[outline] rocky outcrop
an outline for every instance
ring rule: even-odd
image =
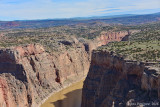
[[[159,76],[160,69],[151,68],[150,66],[143,63],[139,63],[135,61],[129,61],[125,60],[121,57],[115,56],[114,53],[105,51],[103,50],[99,50],[101,51],[94,51],[93,50],[91,63],[88,75],[84,83],[82,94],[82,107],[132,107],[143,106],[148,105],[149,107],[154,106],[159,106],[160,92],[160,74]]]
[[[109,42],[118,41],[128,41],[129,40],[129,36],[134,33],[140,32],[140,30],[131,30],[127,31],[126,30],[122,31],[118,31],[112,32],[114,31],[106,32],[101,32],[100,36],[97,37],[96,40],[98,44],[96,45],[99,46],[100,46],[108,44]]]
[[[124,31],[121,31],[117,32],[102,32],[100,36],[98,38],[97,36],[98,46],[105,45],[110,42],[115,41],[121,41],[123,38],[124,37],[130,34],[128,33],[130,32]]]
[[[32,44],[24,46],[13,47],[8,49],[1,49],[0,52],[0,107],[36,107],[52,93],[58,91],[71,84],[84,78],[89,68],[89,62],[90,64],[88,53],[85,49],[85,46],[81,43],[77,44],[72,44],[72,47],[62,50],[64,51],[58,52],[54,52],[50,53],[46,52],[43,46],[36,44]]]

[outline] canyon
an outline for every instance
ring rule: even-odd
[[[107,107],[116,106],[120,107],[133,105],[138,103],[141,104],[145,102],[151,103],[158,104],[160,97],[160,78],[158,73],[159,69],[155,68],[149,64],[143,63],[139,63],[135,61],[130,60],[126,60],[121,57],[115,55],[111,52],[99,50],[96,48],[115,41],[127,41],[130,35],[141,31],[139,30],[123,30],[121,31],[104,31],[98,36],[92,40],[81,38],[66,36],[50,38],[46,36],[46,37],[55,42],[51,45],[48,43],[52,50],[48,49],[46,45],[38,43],[27,44],[23,44],[15,46],[4,47],[0,49],[0,107],[38,107],[46,101],[51,95],[56,93],[70,86],[75,83],[85,79],[84,84],[82,91],[82,107]],[[7,40],[4,34],[3,37]]]
[[[115,41],[119,41],[128,34],[127,30],[125,33],[118,32],[118,33],[110,33],[105,35],[105,38],[110,38],[104,42],[104,39],[98,39],[98,38],[93,41],[88,40],[84,40],[81,43],[81,40],[74,38],[70,38],[70,40],[56,41],[60,44],[56,47],[62,51],[56,51],[50,52],[46,51],[46,48],[40,44],[30,44],[17,46],[13,46],[6,48],[0,49],[0,107],[36,107],[41,105],[50,95],[59,91],[85,78],[89,70],[92,50],[97,48],[98,46],[103,45],[111,40]],[[114,34],[118,37],[111,38]]]

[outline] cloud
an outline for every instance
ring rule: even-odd
[[[0,18],[1,20],[2,16],[4,21],[6,16],[7,19],[6,20],[11,18],[12,19],[39,19],[56,18],[60,18],[79,17],[92,16],[101,15],[105,15],[109,13],[122,12],[132,11],[136,11],[148,9],[159,9],[160,3],[160,1],[158,0],[151,0],[153,1],[147,0],[58,0],[60,1],[56,0],[0,0]]]

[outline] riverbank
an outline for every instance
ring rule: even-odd
[[[47,95],[49,96],[47,97],[42,101],[41,102],[38,106],[39,107],[47,107],[45,106],[44,105],[47,100],[49,100],[49,98],[64,90],[75,85],[76,84],[85,80],[86,76],[86,74],[81,76],[80,76],[76,78],[75,77],[71,77],[65,81],[64,82],[62,86],[60,84],[59,87],[61,87],[57,90],[50,93],[52,94]],[[53,105],[53,107],[54,107],[54,106]]]

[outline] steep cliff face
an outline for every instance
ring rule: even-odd
[[[98,42],[98,46],[100,46],[108,44],[109,42],[118,41],[127,41],[128,40],[130,35],[134,33],[140,32],[140,30],[131,30],[127,31],[125,30],[123,31],[118,31],[112,32],[114,31],[108,32],[101,32],[100,36],[97,37],[96,40]]]
[[[88,53],[85,49],[85,46],[82,44],[75,44],[67,50],[67,49],[60,52],[54,52],[50,53],[46,52],[42,45],[29,44],[31,45],[21,46],[15,47],[7,49],[1,49],[0,52],[0,107],[28,107],[32,106],[33,107],[37,107],[44,100],[48,97],[50,93],[58,91],[63,88],[75,82],[80,80],[85,76],[88,71],[89,67],[89,62],[90,64]]]
[[[125,31],[121,31],[117,32],[102,32],[100,36],[98,37],[97,37],[96,41],[98,41],[98,46],[105,45],[110,42],[115,41],[121,41],[125,36],[129,35],[129,32]]]
[[[115,56],[113,53],[111,53],[104,51],[93,51],[92,56],[91,65],[86,79],[84,83],[82,94],[82,107],[109,107],[116,106],[114,107],[135,106],[145,105],[152,106],[159,106],[160,92],[160,80],[159,69],[152,68],[149,66],[144,65],[146,64],[129,61],[123,59],[123,58]]]
[[[100,36],[100,37],[93,42],[85,40],[76,40],[78,39],[72,40],[60,40],[56,42],[56,48],[60,51],[54,51],[49,53],[43,46],[36,44],[32,44],[23,46],[19,46],[6,49],[0,49],[0,107],[18,107],[16,106],[23,107],[36,107],[40,104],[52,93],[54,93],[80,80],[86,76],[89,70],[90,62],[90,58],[92,50],[99,46],[103,45],[111,41],[119,41],[129,33],[127,32],[116,32],[112,33],[107,33],[109,39],[104,38]]]

